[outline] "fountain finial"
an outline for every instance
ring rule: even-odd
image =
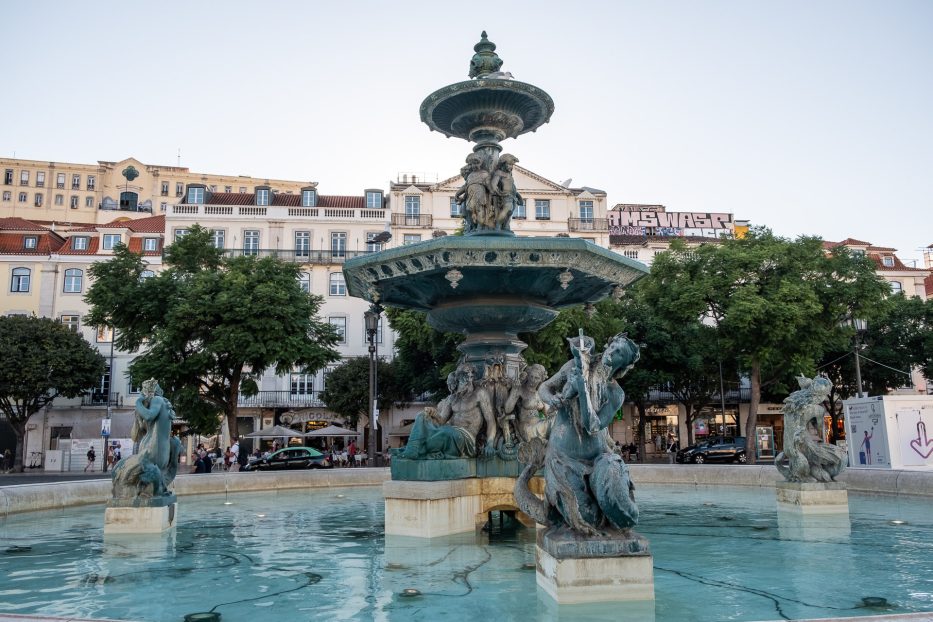
[[[481,33],[481,40],[474,47],[476,54],[471,58],[469,76],[471,78],[482,78],[489,74],[498,72],[504,62],[495,54],[496,45],[488,40],[486,30]]]

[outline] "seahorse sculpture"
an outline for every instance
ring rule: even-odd
[[[775,458],[775,466],[788,482],[832,482],[846,468],[847,454],[842,448],[821,442],[812,421],[822,421],[823,408],[822,404],[832,388],[831,380],[818,376],[812,379],[800,376],[798,380],[801,389],[788,396],[784,401],[784,419],[783,450]]]

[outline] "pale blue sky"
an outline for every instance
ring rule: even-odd
[[[509,72],[550,92],[557,106],[550,125],[504,145],[525,166],[553,180],[606,189],[610,202],[661,203],[676,211],[728,211],[786,235],[817,234],[831,240],[853,237],[898,248],[903,258],[920,258],[919,248],[933,243],[933,1],[742,1],[441,3],[437,2],[159,2],[4,2],[0,22],[0,52],[9,89],[0,96],[0,154],[35,159],[86,162],[134,156],[147,163],[174,164],[180,146],[183,165],[198,171],[318,181],[323,194],[360,193],[365,187],[384,187],[402,171],[428,172],[441,178],[457,173],[470,146],[428,131],[418,118],[419,103],[434,89],[465,78],[479,32],[486,28]]]

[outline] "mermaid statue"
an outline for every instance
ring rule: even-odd
[[[628,468],[619,455],[612,450],[607,429],[624,400],[624,392],[616,381],[633,366],[640,356],[638,346],[623,334],[613,337],[599,356],[594,351],[594,339],[584,336],[581,329],[579,337],[568,339],[573,356],[559,371],[540,386],[538,395],[554,412],[547,440],[535,436],[520,445],[518,458],[524,467],[514,489],[515,499],[520,508],[537,522],[548,527],[545,533],[561,532],[566,536],[580,540],[587,538],[616,538],[630,541],[630,552],[637,552],[648,543],[630,532],[638,520],[638,512]],[[542,468],[546,494],[543,500],[531,493],[528,484],[532,476]]]
[[[167,505],[175,501],[175,495],[168,489],[177,473],[182,446],[180,440],[171,434],[171,425],[175,415],[171,402],[163,396],[163,392],[154,378],[143,382],[141,396],[137,399],[135,407],[136,418],[131,431],[131,437],[134,442],[134,454],[118,461],[112,472],[112,493],[111,506],[129,506],[138,507]]]

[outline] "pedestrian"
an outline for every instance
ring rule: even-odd
[[[114,462],[115,464],[119,462],[122,458],[121,450],[118,446],[114,451]]]
[[[230,469],[232,463],[233,453],[230,446],[228,446],[225,451],[223,456],[224,462],[223,467],[226,472]]]
[[[239,460],[240,449],[239,440],[236,437],[230,449],[232,453],[231,465],[234,469],[238,469],[239,465],[240,465]]]
[[[351,440],[350,444],[348,447],[348,457],[350,465],[353,466],[355,462],[355,457],[358,451],[355,442],[355,440]]]
[[[96,459],[96,454],[93,446],[91,446],[88,451],[86,455],[87,459],[87,463],[84,469],[86,473],[89,469],[93,472],[94,468],[94,464]]]
[[[13,457],[10,449],[8,448],[4,450],[2,458],[2,470],[7,471],[11,470],[13,466]]]

